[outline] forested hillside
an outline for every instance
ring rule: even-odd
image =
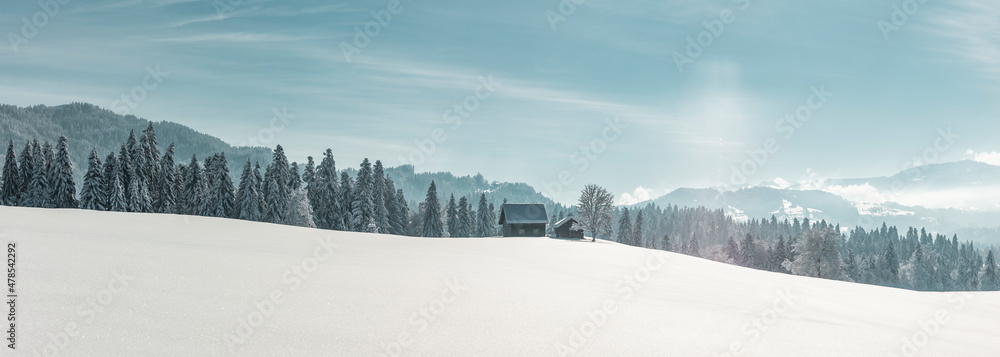
[[[129,115],[120,115],[94,105],[85,103],[74,103],[50,107],[42,105],[27,107],[19,107],[11,105],[0,105],[0,142],[5,147],[12,141],[19,151],[27,141],[36,140],[56,143],[61,135],[68,139],[71,159],[75,166],[74,175],[77,183],[82,183],[82,176],[87,166],[87,158],[93,147],[102,153],[117,152],[130,131],[134,130],[137,135],[149,125],[149,120]],[[247,158],[264,163],[270,161],[272,153],[271,148],[257,147],[233,147],[217,138],[176,123],[163,121],[154,123],[159,141],[164,148],[171,143],[175,144],[176,157],[180,160],[189,159],[193,153],[205,159],[215,153],[225,153],[231,167],[241,167]]]
[[[26,141],[37,140],[42,142],[49,141],[55,144],[60,136],[67,136],[70,156],[75,166],[74,177],[76,183],[81,185],[87,165],[87,157],[93,147],[101,153],[118,152],[124,139],[132,129],[138,135],[147,127],[150,120],[129,115],[120,115],[94,105],[85,103],[72,103],[67,105],[19,107],[11,105],[0,105],[0,142],[5,148],[12,140],[17,150],[21,150]],[[412,210],[416,208],[420,193],[426,192],[427,188],[432,180],[436,182],[441,196],[446,201],[453,193],[457,199],[463,196],[478,198],[481,193],[486,193],[488,201],[500,203],[506,198],[509,202],[526,203],[541,203],[554,213],[568,209],[545,197],[527,184],[489,181],[480,175],[470,176],[456,176],[448,172],[428,173],[417,173],[410,164],[397,167],[386,167],[386,175],[396,180],[396,187],[413,194],[408,202]],[[202,159],[217,153],[225,153],[230,169],[240,169],[247,159],[266,165],[272,158],[272,149],[261,147],[234,147],[213,136],[199,132],[180,124],[164,121],[153,121],[161,150],[171,143],[175,144],[175,156],[179,162],[187,162],[193,153]],[[341,162],[352,177],[357,175],[358,163]],[[304,161],[299,167],[304,167]]]

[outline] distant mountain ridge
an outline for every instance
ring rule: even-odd
[[[892,176],[854,179],[833,179],[827,180],[827,184],[846,186],[868,184],[880,190],[892,190],[894,185],[901,185],[909,189],[933,189],[937,190],[957,188],[964,188],[972,186],[989,186],[1000,185],[1000,167],[976,161],[966,160],[960,161],[920,166],[904,170]]]
[[[908,195],[938,196],[959,201],[961,194],[978,196],[988,202],[999,202],[1000,167],[973,161],[959,161],[910,168],[891,176],[870,178],[824,180],[821,184],[813,183],[780,184],[772,182],[753,187],[733,188],[681,188],[655,199],[637,204],[641,206],[651,202],[658,205],[701,206],[724,210],[735,219],[760,219],[774,216],[779,219],[808,218],[815,221],[823,219],[846,228],[860,226],[870,229],[885,223],[901,227],[925,227],[929,230],[947,235],[958,234],[960,238],[992,244],[1000,244],[1000,209],[988,208],[975,210],[954,208],[930,208],[919,205],[907,205],[893,201]],[[846,187],[862,187],[885,194],[877,196],[884,201],[851,200],[831,192]]]

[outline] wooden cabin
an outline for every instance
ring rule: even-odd
[[[573,229],[574,224],[579,222],[572,217],[567,217],[553,224],[553,231],[556,238],[575,238],[584,239],[584,229]]]
[[[546,235],[546,226],[548,223],[548,217],[544,205],[540,204],[512,204],[508,203],[502,205],[499,219],[499,223],[502,227],[502,235],[505,237],[542,237]]]

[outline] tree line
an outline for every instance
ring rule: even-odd
[[[96,148],[92,148],[78,199],[66,137],[61,137],[56,147],[36,140],[27,142],[18,156],[11,140],[7,149],[5,164],[0,175],[0,205],[48,208],[79,208],[102,211],[180,214],[238,219],[336,230],[430,237],[489,237],[497,234],[495,206],[482,193],[476,208],[465,195],[456,202],[453,194],[446,208],[442,209],[432,180],[425,200],[416,212],[411,212],[402,189],[396,189],[393,179],[387,175],[381,161],[371,162],[365,158],[354,178],[345,170],[338,173],[332,150],[327,148],[318,166],[311,155],[302,169],[296,161],[290,164],[280,144],[274,149],[272,160],[262,174],[259,162],[246,161],[241,173],[238,186],[234,186],[225,153],[215,153],[201,162],[194,154],[187,163],[175,161],[174,145],[170,144],[161,155],[154,127],[151,123],[138,137],[133,130],[116,153],[111,151],[103,160]]]
[[[779,221],[774,215],[769,219],[751,219],[745,222],[735,221],[721,209],[662,207],[652,204],[635,207],[614,207],[607,191],[600,187],[592,185],[584,189],[577,207],[581,223],[579,227],[609,240],[634,246],[671,251],[761,270],[924,291],[1000,291],[1000,279],[994,249],[981,249],[972,242],[960,242],[956,234],[951,238],[910,227],[904,235],[896,228],[883,224],[881,228],[869,230],[857,227],[848,231],[824,221],[812,222],[807,218]]]

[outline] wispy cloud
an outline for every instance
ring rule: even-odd
[[[111,10],[136,8],[139,7],[152,9],[181,4],[200,2],[207,2],[203,0],[120,0],[111,0],[113,1],[94,2],[76,5],[68,11],[71,13],[82,13],[101,12]]]
[[[670,115],[660,108],[626,103],[612,99],[604,98],[599,94],[564,89],[562,84],[535,80],[527,80],[502,71],[484,72],[453,65],[448,66],[423,63],[400,59],[406,56],[384,55],[368,55],[353,64],[373,72],[372,79],[378,79],[398,85],[421,87],[425,89],[468,89],[471,83],[475,83],[483,76],[493,75],[497,81],[502,82],[502,89],[497,91],[497,96],[538,104],[542,107],[552,108],[554,106],[565,112],[584,112],[599,113],[609,118],[620,116],[626,118],[629,123],[652,125],[659,129],[672,126],[676,128],[687,126],[680,117]]]
[[[197,35],[179,37],[175,37],[158,39],[157,41],[166,42],[194,43],[201,42],[223,42],[246,43],[273,42],[287,42],[329,38],[323,36],[301,35],[286,35],[263,33],[233,32],[227,32],[223,33],[209,33]]]
[[[201,15],[173,22],[167,25],[167,27],[182,27],[191,24],[219,21],[236,18],[253,17],[290,17],[328,13],[352,11],[347,3],[333,4],[301,8],[277,7],[267,7],[247,3],[238,7],[234,7],[231,11],[217,12],[213,14]]]
[[[958,60],[963,64],[967,64],[993,78],[1000,79],[1000,2],[985,0],[962,0],[949,3],[952,5],[933,9],[940,14],[931,17],[929,24],[922,29],[942,40],[932,42],[935,50],[948,55]]]

